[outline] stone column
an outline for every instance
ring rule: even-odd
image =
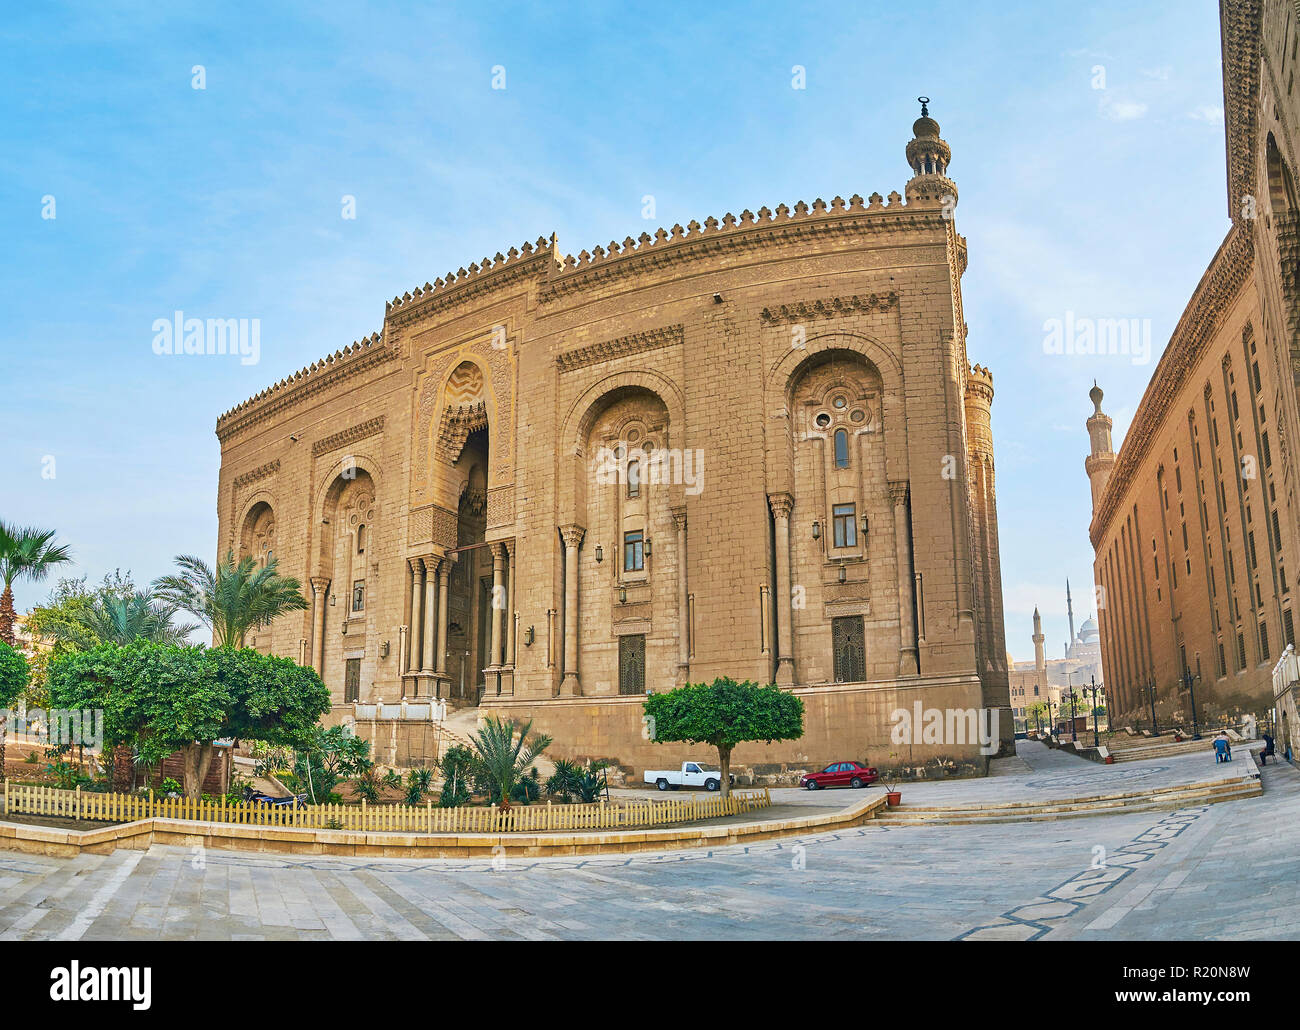
[[[683,685],[689,681],[690,631],[688,590],[687,577],[687,552],[686,545],[687,513],[683,507],[672,512],[676,526],[677,554],[677,575],[679,654],[678,663],[678,684]]]
[[[515,545],[512,541],[505,544],[507,560],[507,606],[505,615],[506,621],[506,643],[503,664],[512,667],[516,664],[515,621],[515,599],[516,595],[515,586],[516,573],[515,556]]]
[[[420,670],[422,661],[423,617],[422,611],[425,577],[424,565],[420,558],[412,558],[408,560],[412,572],[411,613],[409,640],[409,653],[407,672],[413,674]]]
[[[423,624],[422,635],[424,642],[422,648],[421,679],[431,679],[435,673],[436,627],[438,615],[437,574],[443,559],[427,555],[423,560],[424,570],[423,582],[425,594],[423,609]],[[429,684],[430,694],[434,692]]]
[[[910,525],[908,509],[908,483],[904,481],[889,482],[889,487],[893,510],[896,552],[900,634],[899,655],[899,675],[917,675],[919,671],[916,637],[915,607]]]
[[[323,669],[325,641],[326,597],[331,580],[327,577],[311,577],[311,583],[313,590],[313,667],[317,673],[323,677]]]
[[[576,525],[560,527],[565,549],[565,609],[564,632],[564,674],[560,689],[561,695],[580,696],[582,692],[578,673],[579,629],[579,592],[578,588],[579,566],[579,549],[585,533],[584,528]]]
[[[493,566],[493,583],[490,609],[491,614],[489,660],[488,667],[498,668],[502,664],[503,620],[507,607],[504,581],[506,562],[506,550],[504,544],[494,542],[491,546]]]
[[[789,519],[794,505],[793,497],[786,493],[769,495],[769,503],[774,517],[775,529],[775,546],[777,630],[777,663],[776,682],[781,685],[792,685],[795,679],[792,639],[792,596]]]
[[[452,559],[444,558],[438,570],[438,588],[439,600],[438,609],[437,636],[434,644],[435,656],[436,684],[435,689],[438,697],[447,697],[446,687],[448,679],[446,667],[446,657],[448,638],[449,616],[449,578],[451,573]]]

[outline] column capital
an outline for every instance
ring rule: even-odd
[[[772,512],[775,517],[788,519],[794,508],[794,497],[788,493],[768,494],[768,501]]]
[[[888,486],[892,504],[896,507],[903,505],[907,499],[909,491],[909,482],[905,480],[898,480],[894,481],[889,481]]]
[[[671,508],[670,512],[678,529],[681,530],[685,529],[687,525],[687,512],[685,507]]]
[[[423,571],[423,559],[419,557],[410,557],[407,560],[412,573],[417,576]]]
[[[491,554],[495,562],[504,560],[508,554],[508,550],[504,541],[494,541],[489,544]]]
[[[440,581],[445,581],[450,577],[453,565],[457,558],[449,557],[441,561],[437,571]]]
[[[585,527],[574,524],[570,524],[564,526],[558,527],[564,542],[566,550],[579,547],[585,535]]]
[[[328,588],[331,582],[330,577],[311,577],[310,581],[312,586],[313,592],[317,594],[323,594]]]

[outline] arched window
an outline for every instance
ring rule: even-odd
[[[847,468],[849,465],[849,457],[847,437],[847,432],[843,429],[837,429],[834,435],[835,463],[837,468]]]
[[[641,478],[641,468],[639,459],[635,459],[628,460],[627,469],[627,496],[630,498],[636,498],[640,496]]]
[[[363,523],[358,525],[356,537],[357,554],[363,554],[365,551],[365,541],[366,525]]]

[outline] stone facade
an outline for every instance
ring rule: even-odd
[[[338,705],[433,696],[526,720],[554,736],[553,755],[606,757],[637,768],[676,762],[692,750],[647,741],[641,720],[644,692],[726,676],[780,684],[806,701],[806,737],[794,743],[738,748],[738,764],[808,764],[841,757],[982,771],[978,743],[890,744],[891,714],[899,707],[998,709],[1002,740],[1010,741],[990,415],[992,375],[968,363],[960,286],[968,249],[955,227],[949,148],[924,110],[906,150],[913,174],[905,193],[798,205],[697,222],[563,257],[554,236],[484,260],[396,298],[386,306],[383,330],[285,379],[220,417],[219,550],[276,555],[283,571],[310,585],[311,611],[281,619],[254,644],[316,666]]]
[[[1298,27],[1295,6],[1278,0],[1221,0],[1230,229],[1183,314],[1153,376],[1118,455],[1111,454],[1110,421],[1101,410],[1102,392],[1094,387],[1087,469],[1093,489],[1093,539],[1103,657],[1114,723],[1149,720],[1154,691],[1159,719],[1190,721],[1189,675],[1201,719],[1266,713],[1272,694],[1270,671],[1279,654],[1295,637],[1293,583],[1300,537],[1292,444],[1300,438],[1300,292],[1297,288],[1300,214],[1292,176],[1300,140],[1300,106],[1294,87]]]

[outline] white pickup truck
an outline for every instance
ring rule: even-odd
[[[684,787],[691,788],[703,787],[709,791],[718,791],[721,785],[721,773],[718,767],[709,763],[688,761],[683,763],[680,770],[653,770],[644,772],[644,783],[653,784],[662,791]],[[735,777],[729,776],[730,783],[734,785]]]

